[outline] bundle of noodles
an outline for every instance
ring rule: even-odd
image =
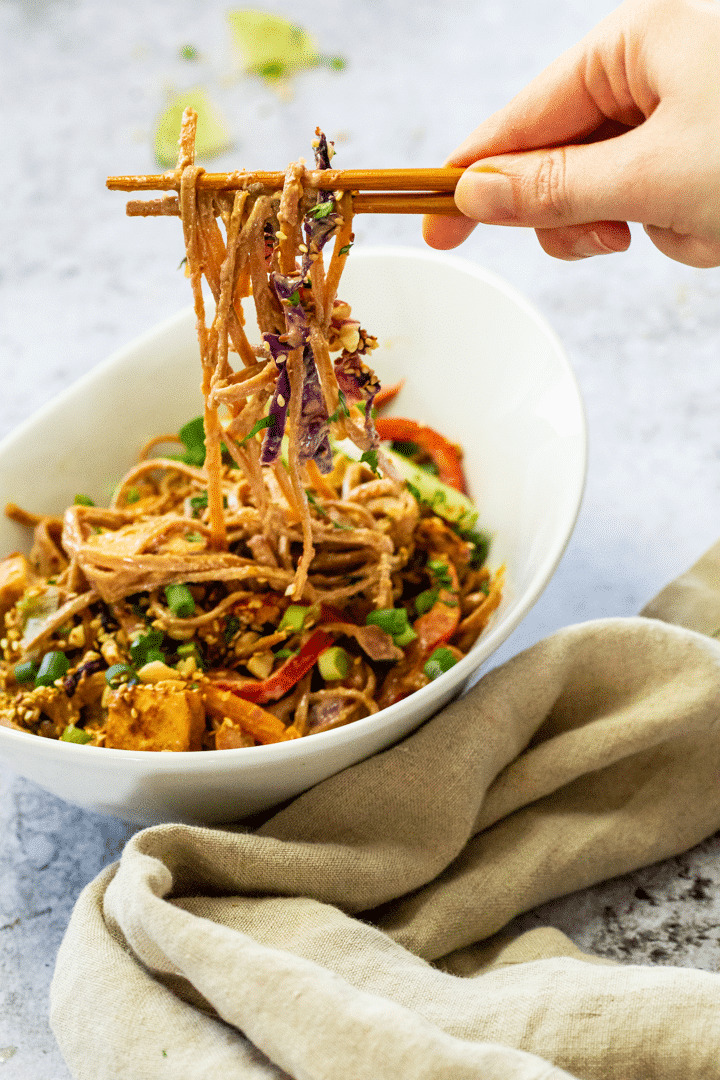
[[[402,482],[381,447],[373,420],[373,403],[381,385],[366,360],[376,343],[335,296],[352,239],[352,196],[305,187],[303,163],[289,165],[281,193],[254,187],[233,192],[200,190],[194,157],[195,113],[185,111],[176,176],[179,197],[162,200],[161,212],[178,208],[182,220],[201,356],[204,415],[177,435],[158,435],[145,447],[139,463],[123,478],[107,510],[80,498],[60,519],[34,516],[11,505],[9,515],[36,530],[30,560],[16,554],[0,563],[0,618],[4,618],[0,672],[0,723],[45,736],[120,748],[185,750],[228,748],[292,738],[348,723],[404,697],[456,662],[472,645],[501,598],[502,572],[491,575],[484,563],[487,545],[478,533],[461,534]],[[245,333],[242,299],[254,299],[263,344],[253,347]],[[329,169],[332,149],[319,129],[314,147],[317,169]],[[351,440],[360,459],[334,452],[332,440]],[[204,277],[215,299],[209,319],[201,286]],[[322,253],[333,242],[327,269]]]

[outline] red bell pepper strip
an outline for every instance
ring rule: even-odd
[[[278,700],[291,690],[312,668],[321,653],[334,642],[333,636],[321,630],[316,630],[301,648],[297,654],[284,662],[282,666],[265,679],[257,682],[249,682],[238,685],[226,682],[213,683],[217,688],[230,691],[245,700],[260,704]]]
[[[468,494],[461,462],[461,456],[457,447],[434,429],[407,418],[392,416],[390,417],[378,417],[375,421],[376,430],[381,440],[386,440],[416,443],[430,456],[437,467],[439,479],[463,493]]]
[[[375,395],[373,402],[373,407],[378,410],[382,409],[386,405],[395,398],[404,385],[404,379],[388,387],[382,387]]]

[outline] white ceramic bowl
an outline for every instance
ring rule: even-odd
[[[407,249],[353,251],[340,290],[361,322],[382,343],[372,359],[383,383],[407,380],[391,411],[429,423],[463,445],[469,488],[480,509],[480,524],[493,534],[490,563],[507,565],[506,594],[488,629],[465,658],[433,683],[375,716],[301,740],[252,748],[194,753],[157,753],[105,749],[58,742],[0,727],[0,752],[16,771],[70,802],[136,822],[182,821],[208,823],[237,819],[282,801],[402,738],[456,695],[523,618],[550,579],[573,529],[582,494],[587,459],[584,413],[576,382],[557,337],[530,304],[501,279],[457,257]],[[39,512],[60,512],[82,491],[104,505],[116,481],[135,460],[140,446],[154,433],[173,431],[200,412],[199,365],[192,312],[187,310],[127,346],[87,375],[0,444],[0,474],[3,498]],[[0,554],[29,549],[27,533],[4,518],[0,523]]]

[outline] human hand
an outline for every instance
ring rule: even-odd
[[[426,217],[424,237],[433,248],[453,248],[465,240],[478,223],[534,227],[546,253],[567,260],[627,249],[631,240],[627,221],[641,222],[654,245],[672,259],[698,267],[720,266],[720,5],[714,0],[628,0],[527,86],[508,105],[488,118],[455,150],[446,164],[467,167],[457,186],[455,200],[465,217]]]

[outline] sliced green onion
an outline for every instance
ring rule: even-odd
[[[366,618],[366,625],[376,625],[392,636],[394,644],[399,647],[404,647],[416,639],[417,635],[409,621],[407,610],[403,608],[392,608],[390,609],[380,609],[369,613]]]
[[[178,646],[176,650],[177,654],[181,659],[190,658],[195,660],[197,667],[204,669],[205,665],[202,653],[199,646],[196,641],[191,641]]]
[[[318,669],[322,678],[326,681],[335,681],[346,677],[350,667],[350,658],[346,651],[340,646],[331,646],[319,655],[318,662]]]
[[[55,650],[45,653],[35,678],[35,687],[53,685],[56,680],[63,677],[68,671],[70,666],[68,659],[63,651]]]
[[[74,501],[75,505],[91,506],[95,506],[94,501],[88,496],[84,494],[75,494]]]
[[[151,660],[158,660],[165,661],[165,657],[160,648],[164,638],[163,632],[158,630],[151,630],[146,633],[140,635],[133,640],[130,646],[130,657],[134,667],[139,668]]]
[[[438,599],[439,593],[437,589],[429,589],[420,593],[415,599],[415,609],[420,616],[430,610]]]
[[[92,735],[86,731],[72,724],[68,724],[59,738],[59,740],[79,744],[86,744],[92,741]]]
[[[306,619],[310,610],[309,606],[290,604],[286,610],[278,626],[278,630],[290,630],[293,632],[298,632],[302,631]]]
[[[160,649],[152,648],[147,651],[144,663],[158,662],[165,663],[166,659],[165,654]]]
[[[451,650],[446,647],[438,647],[431,655],[425,664],[423,669],[425,674],[432,680],[449,670],[457,663],[457,659]]]
[[[172,583],[165,587],[165,594],[169,609],[174,616],[179,617],[189,617],[195,613],[196,608],[194,599],[187,585],[180,583]]]
[[[134,670],[128,665],[123,663],[117,663],[108,668],[105,672],[105,680],[110,687],[116,688],[123,684],[137,681]]]
[[[37,674],[38,666],[36,662],[30,659],[15,665],[13,672],[15,680],[19,683],[29,682],[34,680]]]
[[[376,625],[386,632],[393,636],[403,633],[407,628],[409,624],[407,610],[404,608],[391,608],[389,609],[380,609],[372,611],[366,616],[366,625]]]
[[[407,629],[400,634],[393,635],[394,644],[399,647],[403,648],[410,644],[413,641],[417,639],[418,635],[410,625],[408,625]]]
[[[276,659],[288,659],[296,655],[299,650],[292,650],[287,648],[283,648],[274,653]]]

